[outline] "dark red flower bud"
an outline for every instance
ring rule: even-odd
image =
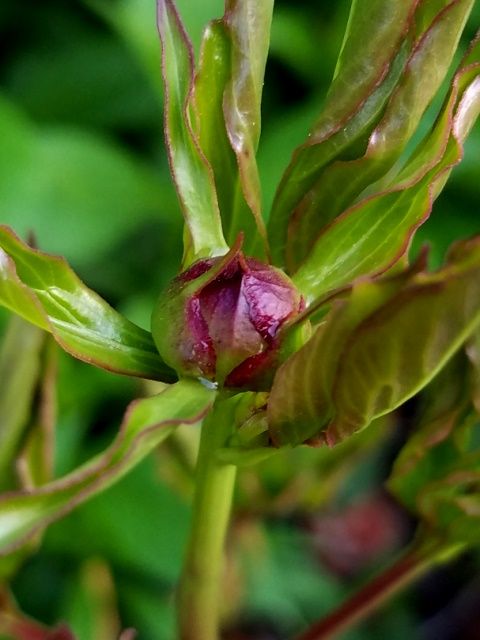
[[[279,330],[285,322],[298,314],[303,308],[303,299],[288,277],[280,270],[243,255],[240,250],[234,249],[223,257],[200,260],[178,276],[158,301],[152,317],[152,333],[160,354],[179,374],[205,378],[226,386],[255,389],[265,388],[279,363],[282,351]]]

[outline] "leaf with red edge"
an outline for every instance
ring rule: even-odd
[[[192,380],[182,380],[155,396],[133,402],[128,408],[118,434],[112,444],[103,452],[66,476],[31,490],[7,494],[0,498],[0,555],[8,554],[18,548],[34,534],[117,481],[144,458],[180,424],[195,424],[201,421],[213,404],[215,392]]]
[[[480,415],[474,406],[475,386],[475,374],[465,355],[461,351],[427,388],[420,398],[420,410],[415,417],[412,433],[396,459],[386,487],[420,520],[421,526],[454,543],[477,544],[480,539],[479,529],[480,481],[480,454],[478,436],[480,425]]]
[[[453,166],[459,162],[463,155],[463,143],[480,112],[480,38],[476,37],[452,82],[452,87],[435,125],[415,151],[403,170],[394,178],[387,190],[372,196],[349,209],[340,216],[319,235],[308,257],[293,278],[300,290],[311,300],[346,284],[361,276],[379,274],[391,267],[407,251],[412,234],[430,213],[433,202],[443,187]]]
[[[246,253],[263,258],[268,257],[269,252],[265,226],[262,218],[260,184],[255,156],[260,136],[261,100],[273,5],[273,0],[265,0],[261,3],[251,0],[227,0],[223,19],[211,22],[206,28],[203,39],[200,60],[191,101],[193,119],[201,147],[213,170],[225,234],[230,246],[240,232],[244,234]]]
[[[269,234],[275,259],[284,265],[289,219],[301,200],[312,187],[325,167],[338,156],[353,153],[348,148],[362,145],[362,141],[378,120],[388,98],[393,90],[406,61],[409,47],[402,47],[402,41],[410,27],[418,0],[399,2],[395,0],[358,0],[352,3],[349,20],[342,47],[323,111],[305,143],[297,148],[278,188],[269,221]]]
[[[273,0],[226,0],[223,20],[231,49],[231,73],[230,80],[226,87],[223,106],[228,137],[237,158],[243,195],[251,210],[268,254],[268,246],[266,232],[261,213],[261,197],[259,176],[255,157],[260,136],[261,122],[261,101],[265,68],[268,50],[273,6]]]
[[[459,243],[451,253],[447,266],[434,274],[415,273],[403,281],[401,275],[389,280],[358,283],[350,299],[339,301],[309,342],[280,368],[275,377],[268,406],[269,429],[277,444],[297,444],[311,438],[320,438],[330,444],[339,442],[367,426],[375,419],[393,410],[419,391],[435,376],[480,323],[480,238],[474,241]]]
[[[32,323],[51,333],[60,346],[73,356],[82,360],[113,372],[170,382],[176,379],[175,373],[160,358],[149,333],[129,321],[118,313],[96,294],[85,286],[70,268],[63,258],[46,254],[32,248],[24,243],[7,227],[0,226],[0,304]]]
[[[438,2],[419,2],[413,21],[410,13],[404,18],[410,26],[409,34],[403,33],[404,44],[409,54],[408,60],[396,81],[395,89],[382,95],[381,86],[377,86],[364,96],[365,100],[358,114],[348,122],[341,123],[342,131],[337,134],[340,142],[338,153],[330,148],[333,141],[328,139],[317,148],[309,143],[299,151],[299,160],[295,159],[281,184],[272,213],[272,230],[276,223],[274,218],[283,219],[283,240],[280,244],[286,245],[286,262],[290,271],[295,271],[308,254],[318,233],[355,201],[362,192],[389,171],[401,155],[431,100],[438,90],[448,70],[464,25],[473,5],[473,0],[436,1]],[[380,113],[363,128],[355,127],[355,120],[370,103],[375,104],[375,96],[382,100]],[[316,164],[306,157],[304,169],[301,163],[302,153],[318,153],[320,159],[319,168],[315,171]],[[298,188],[296,173],[302,171],[308,176],[305,183]],[[354,146],[341,147],[344,136]],[[355,146],[349,136],[361,134]],[[362,47],[356,53],[362,61]],[[390,62],[393,70],[394,57]]]
[[[224,254],[228,249],[223,234],[212,170],[200,147],[198,139],[192,128],[188,106],[193,89],[194,76],[192,47],[172,0],[157,0],[158,27],[162,46],[162,68],[165,91],[165,132],[171,170],[183,210],[188,233],[186,239],[184,254],[184,262],[188,264],[198,258]]]

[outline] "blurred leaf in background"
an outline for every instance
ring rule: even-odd
[[[139,324],[147,328],[154,299],[179,267],[181,255],[181,214],[171,182],[164,145],[160,56],[153,0],[21,0],[4,0],[0,5],[0,224],[10,224],[23,239],[32,232],[40,248],[65,255],[86,283]],[[189,521],[188,492],[177,493],[163,474],[162,454],[146,460],[119,483],[49,528],[40,551],[27,559],[12,584],[20,609],[49,626],[66,619],[80,640],[90,640],[100,633],[114,635],[129,625],[138,629],[140,640],[171,640],[173,624],[172,592],[178,576]],[[231,564],[239,603],[244,597],[243,636],[232,629],[231,638],[284,638],[343,598],[363,573],[346,578],[327,570],[311,527],[328,502],[340,513],[361,498],[376,493],[404,436],[407,415],[403,412],[378,449],[368,446],[365,456],[353,451],[329,466],[320,452],[292,452],[266,462],[253,474],[247,468],[242,474],[232,542],[241,551]],[[269,212],[277,183],[296,145],[301,143],[320,112],[342,40],[350,2],[320,3],[313,0],[276,0],[262,110],[263,129],[259,155],[264,211]],[[61,476],[110,444],[128,402],[147,392],[140,382],[95,370],[60,353],[55,473]],[[413,251],[427,240],[433,245],[432,262],[438,264],[452,240],[480,232],[478,213],[480,127],[478,123],[466,144],[465,156],[438,202],[434,215],[418,233]],[[416,637],[420,614],[428,617],[463,593],[479,565],[475,555],[467,570],[462,568],[433,608],[431,590],[415,600],[406,596],[359,630],[347,635],[350,640]],[[178,0],[178,6],[197,53],[206,21],[223,13],[222,0]],[[465,35],[465,44],[480,22],[480,6],[477,1]],[[273,499],[275,510],[266,514],[264,504]],[[172,447],[172,456],[182,453],[181,447]]]

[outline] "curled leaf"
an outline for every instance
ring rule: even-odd
[[[451,170],[463,157],[463,144],[480,111],[480,38],[476,37],[452,82],[452,87],[436,123],[386,190],[364,200],[346,211],[323,230],[317,239],[307,259],[294,276],[294,282],[311,299],[324,295],[328,291],[344,286],[359,276],[380,274],[393,265],[408,249],[411,237],[420,224],[429,216],[434,200],[441,191]]]
[[[188,232],[186,240],[184,262],[189,263],[197,258],[224,254],[228,248],[224,240],[213,176],[211,168],[200,148],[199,141],[192,128],[188,106],[193,88],[194,77],[192,48],[172,0],[158,0],[157,5],[158,26],[162,47],[162,68],[165,92],[165,130],[170,166],[182,207]]]
[[[0,304],[42,329],[51,333],[60,346],[73,356],[82,360],[113,372],[171,382],[175,379],[175,374],[160,358],[149,333],[127,320],[81,282],[63,258],[46,254],[25,245],[8,227],[0,226]]]
[[[278,188],[269,221],[269,232],[275,259],[284,264],[289,220],[301,200],[312,187],[325,167],[337,156],[349,153],[348,148],[362,143],[362,138],[374,127],[394,87],[405,64],[409,48],[402,48],[401,43],[412,22],[412,14],[419,0],[398,3],[394,0],[355,0],[351,5],[349,20],[334,76],[326,100],[324,109],[305,142],[295,152]]]
[[[133,402],[127,410],[118,435],[108,449],[68,475],[30,491],[7,494],[0,499],[0,555],[9,553],[20,547],[30,536],[64,515],[77,506],[106,488],[119,479],[146,456],[180,424],[194,424],[201,421],[213,403],[214,392],[197,382],[184,380],[168,387],[159,395]]]
[[[261,87],[255,86],[263,80],[264,62],[268,41],[264,15],[266,4],[255,5],[258,16],[247,23],[234,19],[242,4],[237,2],[237,9],[227,9],[223,19],[212,21],[205,29],[191,102],[194,126],[202,149],[213,171],[224,232],[230,247],[240,232],[244,235],[244,245],[248,254],[266,258],[265,231],[260,209],[260,191],[255,156],[259,132],[259,112]],[[263,26],[262,38],[252,38],[252,48],[240,47],[239,29],[244,41],[252,28],[258,30]],[[234,115],[243,141],[243,146],[237,140],[237,146],[233,148],[229,135]],[[249,111],[243,114],[239,113],[238,99]],[[259,68],[258,59],[263,61]],[[264,242],[257,242],[262,236]],[[244,99],[247,93],[250,100]]]
[[[399,276],[389,281],[359,283],[350,299],[340,301],[307,344],[284,364],[276,374],[268,406],[270,431],[277,444],[295,444],[317,436],[332,445],[369,425],[374,419],[395,409],[429,382],[480,323],[480,244],[479,239],[459,244],[452,252],[447,267],[434,274],[417,273],[403,281]]]
[[[255,157],[260,136],[261,120],[261,101],[265,68],[268,50],[273,6],[273,0],[226,0],[224,21],[226,32],[230,40],[231,52],[231,74],[230,81],[227,85],[223,104],[226,126],[230,142],[237,157],[243,194],[254,216],[258,230],[267,246],[266,232],[261,213],[261,201],[260,184]]]
[[[284,227],[283,244],[286,248],[286,261],[290,271],[294,271],[308,255],[318,233],[349,207],[362,192],[389,171],[401,155],[417,127],[424,112],[441,85],[457,47],[458,41],[473,4],[472,0],[446,0],[433,3],[419,2],[412,21],[412,13],[405,13],[403,27],[410,27],[408,33],[400,31],[399,35],[403,36],[403,46],[408,52],[408,59],[404,65],[400,60],[400,76],[395,79],[395,88],[382,92],[382,85],[373,88],[366,95],[359,112],[349,121],[341,124],[344,133],[335,134],[341,140],[346,135],[347,146],[337,145],[333,155],[325,157],[321,151],[329,151],[332,142],[328,139],[315,151],[323,161],[315,172],[315,163],[307,162],[302,170],[309,177],[299,190],[296,173],[302,171],[301,162],[294,160],[279,189],[272,214],[272,227],[276,218],[287,219],[288,234]],[[378,104],[374,121],[359,116],[370,104]],[[304,153],[314,153],[314,148],[307,143]],[[409,3],[402,3],[403,10],[413,9]],[[394,68],[395,57],[390,60],[391,73]],[[356,119],[365,123],[360,127],[354,125]],[[387,86],[389,75],[382,81]],[[356,54],[362,59],[361,48]],[[368,47],[368,39],[362,48]],[[280,213],[274,214],[277,207]]]

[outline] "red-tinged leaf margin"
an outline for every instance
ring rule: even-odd
[[[371,18],[372,11],[385,12],[385,2],[375,2],[377,6],[371,7],[369,0],[360,1],[356,0],[352,2],[348,23],[334,76],[328,92],[325,106],[318,120],[312,128],[307,140],[294,151],[291,162],[286,169],[278,187],[269,221],[269,233],[276,261],[282,265],[285,261],[284,253],[286,246],[290,216],[315,181],[315,164],[311,154],[314,147],[318,147],[341,130],[360,112],[371,95],[378,90],[389,73],[407,35],[411,28],[415,12],[420,0],[409,0],[410,6],[405,12],[402,20],[396,18],[386,31],[378,28],[377,21],[373,20],[369,23],[372,33],[363,27],[361,34],[361,44],[355,41],[354,27],[366,17]],[[372,42],[380,42],[388,34],[388,47],[382,44],[380,52],[375,56],[371,55],[367,58],[371,64],[364,65],[363,48],[369,49]],[[287,192],[292,184],[301,185],[297,194]],[[399,10],[396,0],[390,3],[393,11]],[[345,86],[352,86],[352,91],[345,91]],[[320,164],[320,170],[325,165],[322,157]],[[349,79],[349,68],[354,76]],[[360,71],[367,74],[362,79]]]
[[[53,335],[58,344],[69,354],[83,361],[115,373],[154,379],[166,382],[176,381],[176,374],[160,359],[150,334],[122,316],[90,289],[84,285],[62,257],[51,255],[32,248],[24,243],[7,226],[0,226],[0,304]],[[36,285],[28,286],[19,274],[20,267]],[[56,318],[47,312],[47,305],[55,305],[59,313]],[[46,277],[32,266],[29,261],[37,265],[41,264]]]
[[[352,206],[321,231],[309,255],[293,277],[295,284],[316,307],[315,298],[322,298],[332,291],[343,288],[356,278],[366,276],[375,277],[392,268],[408,251],[415,232],[430,216],[435,198],[439,195],[451,171],[463,158],[463,143],[480,111],[480,32],[473,40],[463,61],[452,82],[452,88],[443,110],[433,128],[389,189],[373,195]],[[353,233],[355,223],[362,226],[362,219],[379,204],[385,213],[388,207],[402,206],[401,201],[405,194],[407,201],[403,208],[405,220],[399,215],[395,216],[398,227],[380,234],[381,242],[362,259],[356,250],[341,248],[341,238],[348,239],[348,232],[358,238],[357,245],[368,242],[369,237],[382,218],[377,214],[367,234]],[[412,216],[408,216],[409,193],[412,199],[420,197],[422,206],[415,204]],[[429,145],[430,138],[435,142],[434,135],[437,128],[444,132],[434,146]],[[377,263],[372,260],[385,243],[388,250],[384,256],[380,255]],[[330,257],[326,248],[330,245],[337,254],[338,262]],[[344,256],[350,254],[350,271],[345,271]],[[461,87],[463,81],[467,87]],[[390,199],[394,204],[388,205]]]
[[[202,421],[213,405],[215,392],[192,380],[183,380],[168,387],[158,395],[134,401],[128,407],[115,440],[105,451],[64,477],[32,490],[7,493],[0,497],[0,557],[9,554],[22,546],[28,539],[96,494],[112,485],[143,459],[177,427],[182,424],[194,425]],[[6,534],[4,517],[7,525],[19,516],[19,511],[27,514],[27,521]],[[42,504],[46,505],[42,515]],[[50,497],[53,503],[48,504]]]
[[[336,415],[325,431],[325,439],[330,444],[335,444],[371,423],[375,419],[395,409],[417,393],[435,377],[480,324],[480,236],[456,246],[446,267],[434,274],[418,274],[412,282],[355,328],[350,336],[340,357],[332,391],[333,402],[336,408]],[[409,314],[417,318],[415,326],[406,332]],[[387,358],[389,348],[393,356],[393,365]],[[379,337],[383,334],[391,337],[382,343]],[[362,396],[363,383],[366,379],[368,388]],[[423,341],[419,342],[418,335],[423,335]],[[436,316],[431,316],[436,307]]]
[[[472,7],[473,0],[452,0],[438,8],[438,13],[415,43],[401,78],[389,100],[384,114],[370,134],[365,152],[359,157],[352,159],[340,159],[326,167],[295,207],[289,219],[287,238],[286,255],[289,271],[294,273],[310,251],[316,234],[355,202],[364,190],[387,173],[401,154],[418,125],[426,108],[439,89],[443,77],[447,72],[465,21]],[[424,8],[420,4],[418,12]]]
[[[184,267],[201,257],[208,257],[225,253],[228,249],[223,234],[213,173],[212,169],[203,153],[190,121],[189,107],[194,89],[194,59],[192,45],[187,35],[173,0],[157,0],[157,25],[161,43],[165,102],[164,115],[164,129],[170,168],[184,214],[187,232],[184,241]]]
[[[365,427],[373,420],[390,412],[426,385],[480,323],[480,237],[456,244],[450,253],[447,266],[434,274],[410,272],[379,281],[366,280],[357,282],[350,300],[337,300],[327,318],[317,329],[310,341],[282,365],[276,373],[268,405],[269,428],[273,441],[278,445],[295,445],[313,438],[318,442],[333,445]],[[414,318],[418,317],[418,330],[410,329]],[[429,342],[418,334],[431,336]],[[425,349],[429,359],[426,368]]]
[[[267,233],[261,210],[261,186],[255,157],[260,137],[261,119],[261,101],[265,68],[268,51],[270,30],[274,0],[226,0],[223,22],[231,44],[231,78],[225,89],[223,108],[227,133],[232,147],[237,158],[241,183],[244,197],[255,219],[257,229],[264,246],[265,255],[270,256]]]

